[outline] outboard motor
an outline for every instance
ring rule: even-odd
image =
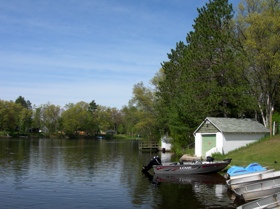
[[[153,166],[154,165],[161,165],[161,160],[158,156],[154,156],[148,164],[147,166],[143,166],[142,168],[142,172],[145,173],[149,171]]]

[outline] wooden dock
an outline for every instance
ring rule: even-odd
[[[157,142],[139,142],[139,150],[145,151],[145,150],[149,151],[150,150],[159,150],[159,143]]]

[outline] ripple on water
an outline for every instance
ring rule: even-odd
[[[20,140],[6,141],[0,140],[0,147],[6,146],[13,155],[0,155],[0,192],[1,208],[10,209],[18,208],[19,209],[67,209],[72,208],[79,209],[96,208],[100,209],[137,208],[174,208],[178,209],[199,208],[232,208],[223,189],[216,186],[208,186],[201,184],[192,184],[185,182],[187,184],[163,183],[156,185],[152,184],[149,179],[144,177],[141,172],[142,162],[148,162],[155,153],[143,153],[138,150],[137,142],[133,141],[122,141],[90,140],[34,140],[22,139]]]

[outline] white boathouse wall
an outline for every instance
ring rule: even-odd
[[[203,135],[211,135],[214,133],[196,133],[195,138],[195,155],[198,157],[202,157],[211,156],[211,154],[215,153],[219,153],[226,154],[231,151],[246,145],[257,141],[261,138],[265,137],[265,134],[232,134],[226,133],[228,134],[222,134],[221,132],[217,132],[216,134],[215,132],[216,138],[216,147],[215,147],[207,152],[206,153],[202,153],[202,143]]]
[[[223,134],[223,146],[224,154],[226,154],[231,151],[236,149],[247,145],[248,144],[255,142],[264,137],[265,137],[265,134],[240,134],[227,133]]]

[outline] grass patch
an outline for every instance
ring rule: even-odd
[[[117,134],[113,135],[113,138],[116,139],[131,139],[131,136],[126,135],[122,134]]]
[[[232,158],[232,160],[231,165],[246,166],[252,162],[256,162],[270,169],[280,170],[280,135],[277,135],[271,138],[269,137],[262,139],[257,142],[249,144],[248,145],[232,151],[225,155],[218,154],[214,154],[213,157],[218,160],[224,159],[227,158]]]

